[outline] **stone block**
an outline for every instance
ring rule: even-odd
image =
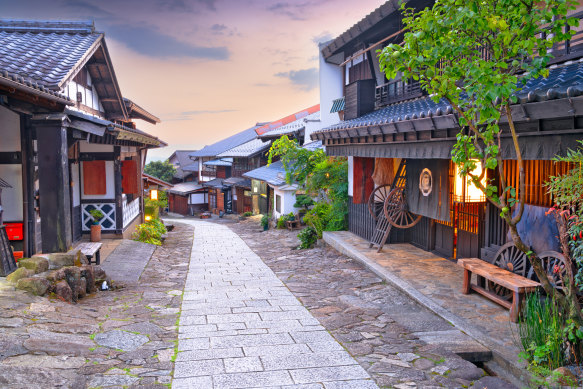
[[[49,272],[46,277],[49,281],[53,283],[57,283],[57,282],[65,279],[65,273],[63,269],[57,269],[59,270],[54,270]]]
[[[21,268],[26,268],[33,271],[35,275],[36,274],[44,272],[49,269],[49,264],[48,260],[42,257],[33,257],[31,258],[23,259],[18,262],[18,266]]]
[[[68,255],[72,255],[74,259],[74,264],[77,266],[81,266],[90,264],[86,256],[78,249],[74,249],[67,252]]]
[[[70,266],[75,266],[75,257],[73,254],[61,253],[53,253],[48,255],[49,267],[50,270],[54,270],[59,269],[63,267]]]
[[[72,297],[75,303],[78,299],[80,294],[80,290],[82,286],[81,283],[81,272],[80,268],[73,266],[68,266],[63,268],[65,275],[65,279],[72,291]],[[82,291],[85,292],[85,287]]]
[[[87,280],[85,277],[81,276],[80,279],[79,288],[77,292],[78,292],[78,299],[84,298],[86,295],[87,284]]]
[[[41,277],[31,277],[27,278],[23,278],[19,279],[16,285],[16,288],[32,293],[34,295],[41,296],[45,294],[48,290],[50,286],[50,282],[46,279]]]
[[[95,283],[98,287],[103,281],[106,281],[108,277],[107,276],[106,272],[103,270],[101,266],[96,265],[92,265],[92,266],[94,270],[94,275]]]
[[[55,288],[55,294],[61,297],[64,301],[71,302],[72,302],[72,297],[73,293],[67,282],[65,280],[61,280],[56,283]]]
[[[31,277],[34,273],[32,270],[22,267],[23,268],[19,268],[10,274],[6,277],[6,280],[11,283],[16,284],[20,279],[25,278]]]
[[[80,267],[81,271],[81,276],[85,278],[86,280],[86,293],[92,293],[96,292],[97,289],[95,283],[95,274],[94,267],[90,265],[84,265]]]

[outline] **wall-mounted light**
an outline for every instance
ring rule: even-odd
[[[455,165],[455,187],[454,189],[455,201],[470,203],[473,202],[482,202],[486,201],[484,193],[469,180],[467,176],[460,176],[460,165]],[[472,174],[479,177],[482,173],[482,167],[480,161],[474,161],[476,164],[476,168],[471,171]],[[487,186],[486,178],[486,174],[485,174],[481,181],[482,186]]]
[[[145,221],[147,221],[147,222],[151,220],[152,218],[152,216],[150,215],[146,215],[145,217]]]
[[[153,189],[151,190],[150,191],[150,199],[153,200],[158,200],[158,190],[154,189]]]

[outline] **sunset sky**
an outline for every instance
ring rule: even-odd
[[[384,2],[380,0],[299,0],[295,1],[241,0],[85,0],[0,0],[0,18],[39,19],[94,20],[97,30],[104,32],[123,95],[161,118],[162,123],[154,126],[138,120],[138,127],[169,142],[169,147],[148,152],[150,159],[164,159],[177,149],[197,149],[252,126],[257,122],[274,120],[318,103],[318,56],[317,42],[329,40],[347,29]]]

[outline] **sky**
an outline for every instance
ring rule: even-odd
[[[382,4],[383,0],[152,0],[0,0],[0,18],[28,19],[94,20],[97,31],[104,32],[122,94],[161,119],[161,124],[152,125],[137,119],[137,127],[167,141],[168,147],[149,151],[149,160],[165,159],[175,150],[197,150],[261,122],[275,120],[319,103],[318,70],[318,43],[329,40],[339,35]]]

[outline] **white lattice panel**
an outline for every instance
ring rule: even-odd
[[[135,198],[129,205],[125,200],[123,203],[123,228],[125,228],[139,215],[140,211],[140,198]]]
[[[112,231],[116,230],[116,220],[115,203],[89,203],[87,204],[82,204],[82,223],[83,231],[90,231],[90,227],[93,223],[93,219],[90,213],[91,210],[96,209],[100,210],[104,215],[99,224],[102,226],[102,230],[107,231]]]

